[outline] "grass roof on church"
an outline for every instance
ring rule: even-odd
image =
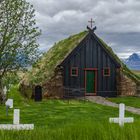
[[[89,32],[85,31],[78,34],[71,36],[66,39],[62,40],[57,43],[55,43],[53,47],[47,52],[34,64],[32,69],[25,75],[24,82],[27,83],[25,82],[32,84],[40,84],[45,82],[51,78],[53,76],[56,66],[61,63],[72,50],[79,44],[88,33]],[[100,38],[100,40],[105,48],[115,59],[122,67],[122,71],[128,76],[132,79],[138,82],[140,81],[140,77],[136,75],[127,68],[117,56],[118,55],[115,55],[111,48],[102,40]]]
[[[85,31],[80,33],[69,37],[54,44],[54,45],[48,52],[44,53],[42,57],[34,64],[32,69],[25,75],[24,79],[25,83],[27,83],[38,84],[43,83],[52,77],[54,73],[56,66],[61,63],[64,59],[84,38],[88,33],[89,32]]]

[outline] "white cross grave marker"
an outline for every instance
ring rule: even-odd
[[[34,128],[34,124],[20,124],[20,109],[14,109],[13,122],[13,124],[0,124],[0,131],[1,129],[4,130],[33,130]],[[9,106],[11,108],[13,108],[13,99],[8,99],[5,104],[6,105],[7,113],[7,117],[8,115],[8,110]]]
[[[20,124],[20,109],[14,109],[14,114],[13,118],[14,116],[13,120],[13,124],[0,124],[0,129],[9,130],[33,130],[34,128],[34,124]]]
[[[7,87],[5,86],[3,90],[4,95],[8,94],[7,93]]]
[[[20,121],[20,110],[18,109],[14,109],[14,114],[13,118],[14,116],[13,120],[13,124],[18,125]]]
[[[134,118],[132,117],[126,117],[125,119],[125,104],[121,103],[120,105],[119,103],[119,118],[109,118],[109,122],[112,123],[119,123],[120,126],[124,126],[124,123],[133,123],[134,122]]]

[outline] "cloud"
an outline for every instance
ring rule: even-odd
[[[91,17],[95,19],[96,23],[97,29],[96,33],[105,40],[108,44],[110,44],[114,51],[121,57],[125,57],[134,52],[140,52],[140,40],[139,42],[140,34],[140,11],[139,9],[140,5],[140,1],[138,0],[97,0],[59,0],[27,0],[33,4],[36,11],[36,17],[38,26],[42,29],[42,35],[40,38],[39,42],[42,50],[47,50],[56,42],[71,35],[82,31],[86,29],[88,22],[87,22]]]
[[[119,32],[115,33],[114,32],[112,33],[99,33],[101,38],[103,38],[103,40],[105,40],[108,45],[111,46],[115,53],[116,52],[121,58],[123,57],[127,57],[133,53],[136,53],[134,52],[139,53],[140,51],[140,33],[136,32],[130,33],[117,33]],[[122,55],[125,54],[124,56]]]

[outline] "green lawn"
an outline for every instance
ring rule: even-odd
[[[9,97],[14,98],[14,108],[21,108],[21,123],[35,123],[35,130],[31,131],[0,131],[0,140],[130,140],[139,140],[140,136],[140,116],[136,115],[126,112],[126,116],[133,117],[135,118],[135,124],[126,124],[124,128],[120,128],[117,124],[109,124],[108,120],[110,116],[111,117],[118,117],[118,109],[110,107],[99,105],[93,103],[81,101],[73,100],[69,101],[59,100],[45,100],[42,102],[35,103],[34,101],[30,101],[23,99],[15,88],[10,91]],[[5,106],[0,106],[0,123],[12,123],[13,110],[11,108],[9,111],[9,117],[6,117]]]
[[[140,108],[140,97],[118,97],[116,98],[106,98],[109,100],[113,102],[115,102],[119,104],[119,103],[123,103],[128,106],[137,107],[135,108]]]

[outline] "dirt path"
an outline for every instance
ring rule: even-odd
[[[105,98],[98,96],[89,96],[85,97],[86,99],[86,100],[99,104],[113,107],[118,107],[120,106],[116,103],[114,103],[105,99]],[[140,115],[140,108],[130,107],[131,106],[127,106],[126,105],[125,110],[130,112],[136,114]]]

